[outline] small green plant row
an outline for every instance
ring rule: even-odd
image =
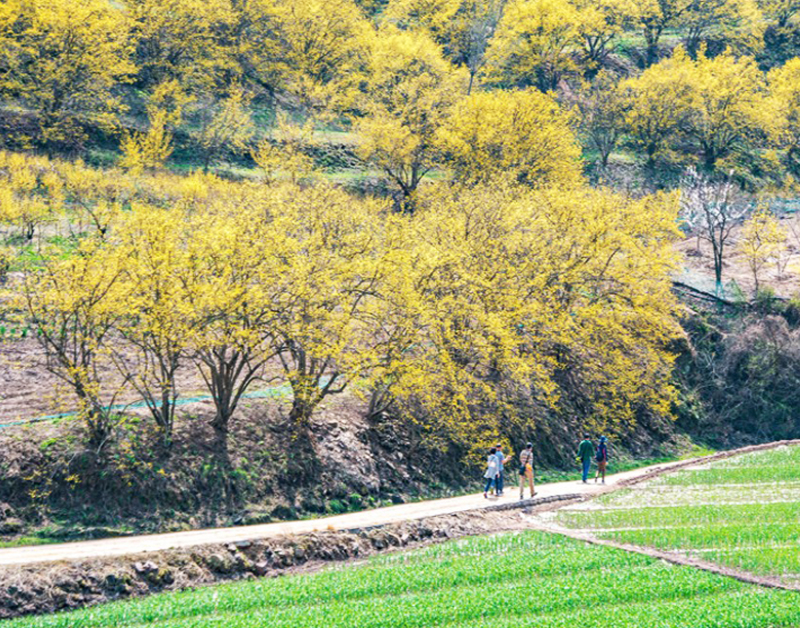
[[[724,460],[714,464],[715,468],[747,467],[780,466],[788,464],[800,464],[800,447],[794,446],[785,446],[773,449],[735,456]]]
[[[635,509],[604,510],[600,512],[590,511],[564,511],[560,516],[561,521],[571,527],[594,528],[655,528],[706,525],[729,525],[745,522],[749,525],[754,525],[760,522],[777,523],[790,523],[800,521],[800,502],[780,502],[778,503],[755,503],[735,505],[708,504],[697,506],[657,507],[646,507]]]
[[[741,455],[713,463],[704,468],[683,470],[676,473],[662,476],[651,483],[648,487],[665,486],[684,486],[713,484],[718,485],[775,482],[800,481],[800,446],[789,446]]]
[[[717,486],[729,484],[745,485],[759,483],[764,484],[790,482],[800,482],[800,465],[785,464],[781,465],[723,468],[715,467],[704,469],[689,470],[660,478],[658,484],[666,486],[685,486],[702,485]]]
[[[800,542],[784,546],[776,547],[751,548],[715,550],[696,554],[703,559],[758,575],[777,575],[785,577],[789,576],[796,580],[800,581]]]
[[[734,549],[741,546],[758,547],[767,547],[779,544],[796,542],[800,537],[800,522],[789,523],[760,521],[755,523],[741,523],[733,525],[704,525],[657,529],[613,530],[598,533],[601,538],[613,540],[640,546],[647,546],[667,550],[689,550],[706,548]]]
[[[628,489],[596,498],[595,504],[604,510],[617,509],[625,510],[645,508],[711,505],[733,505],[737,504],[795,502],[800,501],[800,482],[787,482],[769,485],[767,491],[764,484],[756,484],[745,486],[737,485],[713,487],[707,485],[658,487],[650,490]]]
[[[33,333],[40,335],[41,331],[33,332],[29,326],[9,326],[0,324],[0,341],[9,340],[24,339]]]

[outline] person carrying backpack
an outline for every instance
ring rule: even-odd
[[[519,482],[520,482],[520,500],[524,499],[524,491],[526,479],[529,485],[531,497],[536,495],[534,483],[534,479],[532,443],[528,442],[526,449],[521,452],[520,457]]]
[[[602,484],[605,484],[605,478],[608,460],[608,453],[607,440],[605,436],[601,436],[599,440],[595,457],[597,464],[597,470],[595,480],[596,484],[599,475],[602,474]]]
[[[592,459],[595,453],[595,449],[589,434],[584,434],[584,440],[580,443],[578,451],[578,460],[582,465],[582,482],[587,484]]]

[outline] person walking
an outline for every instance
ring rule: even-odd
[[[497,467],[496,495],[501,496],[503,495],[504,487],[504,478],[503,474],[504,470],[504,463],[506,459],[504,454],[502,451],[502,445],[498,444],[495,448],[496,449]]]
[[[487,480],[484,491],[484,498],[488,498],[488,492],[494,483],[496,492],[497,470],[497,463],[496,448],[491,448],[487,460],[487,469],[483,476]]]
[[[592,458],[595,452],[595,449],[589,434],[584,434],[584,440],[580,443],[578,451],[578,459],[582,465],[582,482],[586,484],[588,479]]]
[[[605,480],[608,458],[608,453],[607,440],[605,436],[601,436],[599,440],[595,457],[597,464],[597,470],[595,478],[595,483],[597,483],[598,476],[602,473],[602,484],[605,484]]]
[[[534,483],[534,479],[532,443],[528,442],[526,448],[521,452],[520,457],[519,482],[520,492],[520,500],[524,499],[524,490],[526,479],[530,488],[530,494],[532,498],[536,493]]]

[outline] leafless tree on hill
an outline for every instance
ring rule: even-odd
[[[730,241],[734,227],[744,219],[751,209],[750,199],[736,189],[732,179],[732,172],[722,178],[713,177],[699,172],[691,167],[683,178],[681,189],[681,218],[698,240],[706,240],[712,247],[717,294],[722,294],[722,278],[725,250]]]

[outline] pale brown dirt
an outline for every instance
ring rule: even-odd
[[[779,297],[789,298],[800,294],[800,216],[783,216],[779,222],[787,234],[787,238],[782,258],[782,270],[776,261],[765,264],[759,274],[759,285],[771,287]],[[682,257],[683,272],[680,277],[686,279],[692,286],[713,292],[715,283],[713,257],[710,244],[704,240],[699,242],[694,236],[679,242],[676,246]],[[723,284],[727,286],[730,281],[735,281],[748,297],[752,295],[755,287],[753,275],[746,258],[737,247],[741,227],[735,227],[729,240],[726,244],[723,272]]]
[[[3,384],[0,390],[0,423],[32,419],[45,415],[53,415],[75,411],[77,404],[76,398],[65,383],[46,368],[45,356],[37,340],[29,337],[0,343],[0,380]],[[104,402],[122,404],[140,401],[141,397],[130,386],[122,387],[122,379],[108,360],[103,360],[101,371],[106,384]],[[177,386],[185,397],[205,393],[202,378],[192,365],[187,364],[177,373]]]
[[[45,416],[74,412],[78,406],[76,397],[67,384],[48,369],[44,352],[36,338],[29,338],[0,341],[0,424],[33,419]],[[123,378],[108,355],[98,357],[99,371],[103,381],[102,397],[105,403],[119,405],[141,402],[142,398],[130,384],[125,384]],[[180,398],[207,397],[209,393],[201,374],[195,364],[185,359],[176,374],[176,386]],[[254,382],[249,392],[265,389],[274,385],[272,380],[280,367],[276,364],[269,364],[264,376],[264,382]],[[128,410],[135,414],[146,414],[147,410],[142,407]],[[212,411],[213,405],[210,399],[200,403]],[[135,356],[126,354],[126,359],[133,361]]]

